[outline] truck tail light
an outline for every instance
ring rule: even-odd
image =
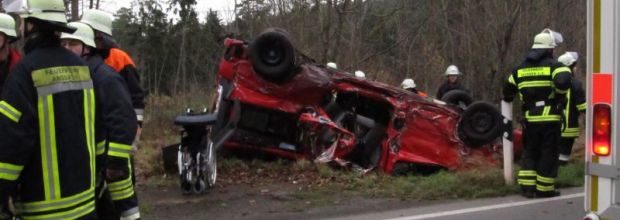
[[[595,155],[600,156],[609,156],[611,149],[611,107],[606,104],[596,104],[593,108],[593,136],[592,150]]]

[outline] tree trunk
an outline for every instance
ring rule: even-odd
[[[79,0],[71,0],[71,19],[74,20],[78,20],[79,18]]]

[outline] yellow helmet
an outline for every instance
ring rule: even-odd
[[[88,9],[90,10],[85,10],[80,21],[81,22],[89,25],[95,30],[100,31],[108,35],[112,36],[112,15],[111,15],[106,12],[100,10]]]
[[[92,28],[88,25],[80,22],[69,22],[68,26],[76,28],[76,30],[73,34],[63,32],[60,37],[62,39],[73,39],[78,40],[85,44],[86,45],[91,47],[96,48],[96,45],[94,39],[94,32]]]
[[[10,37],[17,38],[16,30],[15,25],[15,21],[12,16],[8,15],[9,14],[0,13],[0,32],[1,32]]]

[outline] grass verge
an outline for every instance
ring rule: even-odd
[[[504,184],[502,170],[497,167],[481,167],[455,172],[442,171],[435,174],[426,176],[414,175],[399,177],[392,177],[379,172],[374,172],[363,176],[356,172],[344,170],[335,170],[325,165],[312,163],[304,160],[292,161],[277,159],[268,160],[256,159],[241,159],[235,156],[225,155],[220,155],[218,159],[218,185],[234,186],[236,184],[248,184],[254,186],[263,187],[276,185],[292,189],[290,195],[298,200],[309,202],[315,205],[331,204],[347,197],[361,196],[367,198],[399,198],[405,200],[472,199],[476,198],[500,196],[519,193],[519,189],[517,185],[508,186]],[[175,116],[184,112],[185,107],[203,108],[208,101],[202,96],[178,96],[173,98],[166,96],[151,96],[148,100],[150,109],[147,113],[140,150],[136,155],[137,174],[143,180],[153,176],[165,176],[161,159],[161,148],[170,144],[179,143],[179,127],[172,124]],[[561,167],[556,182],[558,187],[570,187],[583,185],[584,163],[576,159],[577,162]],[[158,185],[172,184],[176,183],[176,174],[172,173],[163,181],[146,181],[146,183]]]

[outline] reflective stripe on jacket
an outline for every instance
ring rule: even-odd
[[[528,58],[510,74],[504,85],[503,93],[505,101],[511,101],[518,94],[524,104],[524,115],[527,121],[536,123],[541,122],[555,122],[560,121],[562,113],[562,105],[559,103],[565,95],[570,87],[571,74],[570,69],[557,61],[541,50],[533,50],[528,54]]]

